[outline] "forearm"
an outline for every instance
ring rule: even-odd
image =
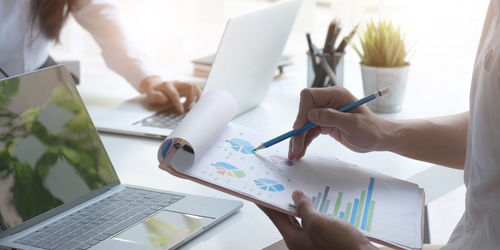
[[[384,139],[379,148],[379,150],[391,151],[398,154],[411,158],[459,169],[463,169],[465,160],[469,112],[457,114],[457,115],[427,119],[399,121],[389,120],[384,120]]]
[[[101,53],[107,66],[127,80],[133,87],[140,91],[140,84],[146,77],[159,75],[158,71],[151,59],[133,39],[127,30],[122,18],[120,10],[115,1],[87,0],[76,1],[77,5],[73,10],[72,13],[77,22],[90,33],[101,49]]]

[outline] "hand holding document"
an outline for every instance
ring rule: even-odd
[[[225,91],[215,90],[206,93],[161,146],[158,153],[161,168],[176,176],[188,179],[284,213],[292,215],[296,214],[291,196],[294,190],[300,189],[313,198],[314,207],[324,215],[337,217],[351,224],[372,240],[398,248],[418,249],[422,247],[422,215],[424,200],[424,192],[417,185],[362,168],[329,156],[317,154],[309,154],[301,160],[291,161],[286,158],[288,148],[283,144],[279,144],[255,154],[253,145],[257,145],[268,137],[243,126],[229,123],[236,111],[236,105],[232,96]]]

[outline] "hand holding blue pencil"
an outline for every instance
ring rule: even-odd
[[[309,129],[316,127],[317,125],[309,122],[299,129],[293,130],[279,136],[268,141],[263,143],[259,146],[253,150],[254,152],[261,149],[267,148],[291,137],[301,133]],[[362,105],[375,99],[389,92],[389,88],[384,88],[355,102],[349,104],[338,109],[339,112],[347,112]]]

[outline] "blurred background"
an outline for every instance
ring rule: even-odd
[[[401,25],[406,34],[408,43],[413,45],[413,53],[409,59],[411,66],[406,95],[407,100],[419,98],[423,102],[440,98],[452,98],[464,101],[457,105],[434,108],[414,106],[404,106],[404,113],[396,115],[397,119],[450,114],[468,110],[468,98],[473,64],[483,22],[489,1],[485,0],[468,1],[464,0],[304,0],[301,10],[285,50],[285,54],[291,55],[296,63],[305,62],[307,46],[304,32],[310,32],[313,40],[317,45],[322,45],[326,35],[329,22],[334,18],[342,20],[343,30],[341,36],[347,35],[354,25],[373,19],[387,18]],[[123,17],[129,32],[137,43],[149,54],[165,77],[180,79],[193,71],[189,61],[215,52],[227,21],[230,17],[269,5],[277,1],[267,0],[119,0],[118,3],[123,12]],[[61,43],[53,46],[51,55],[57,60],[80,60],[82,76],[82,88],[102,87],[107,100],[113,100],[113,87],[126,88],[131,97],[138,94],[127,84],[123,84],[124,80],[106,68],[98,47],[90,35],[79,26],[74,20],[70,19],[62,32]],[[445,243],[464,210],[465,187],[462,186],[428,205],[432,243]],[[359,59],[350,46],[346,49],[344,85],[358,97],[362,96],[362,88],[359,64]],[[443,85],[444,92],[438,93],[426,91],[426,86]],[[93,79],[105,80],[114,83],[109,86],[95,86]],[[354,42],[359,44],[359,37],[355,36]],[[264,37],[255,37],[255,39],[267,39]]]
[[[383,18],[390,19],[401,25],[407,36],[408,43],[413,45],[413,53],[409,59],[411,66],[408,92],[415,91],[417,96],[424,94],[429,98],[439,98],[442,94],[425,92],[425,85],[450,84],[448,95],[463,98],[464,102],[461,107],[445,107],[444,109],[420,111],[417,107],[410,109],[406,108],[408,116],[417,117],[424,115],[441,115],[468,109],[469,86],[475,54],[489,0],[470,1],[458,0],[304,0],[302,7],[284,53],[294,56],[295,61],[305,60],[305,53],[307,46],[304,34],[310,32],[314,43],[322,45],[327,32],[328,25],[332,18],[339,18],[344,26],[341,36],[347,35],[354,25],[368,20]],[[118,3],[123,12],[123,17],[129,32],[157,64],[166,78],[176,78],[191,70],[190,60],[215,52],[226,22],[230,17],[269,5],[278,0],[145,0],[141,1],[119,0]],[[84,83],[86,77],[95,78],[111,77],[115,81],[124,81],[105,68],[98,47],[90,35],[81,28],[74,20],[70,19],[62,33],[61,43],[54,46],[52,54],[58,60],[76,59],[80,60]],[[347,64],[346,71],[352,70],[359,71],[359,59],[349,45],[345,59]],[[361,94],[361,78],[349,78],[352,74],[346,73],[345,86],[355,93]],[[88,71],[87,68],[102,68],[102,71]],[[355,43],[359,43],[359,37],[354,37]],[[184,67],[180,69],[179,63],[185,63]],[[136,93],[131,87],[131,95]],[[260,37],[254,39],[266,39]]]

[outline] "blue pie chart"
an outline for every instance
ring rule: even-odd
[[[254,179],[254,184],[255,182],[256,186],[263,190],[268,191],[275,192],[279,192],[284,190],[285,189],[283,185],[274,180],[265,178],[257,178],[259,179]]]
[[[254,151],[254,146],[253,148],[252,144],[245,140],[238,138],[232,138],[234,139],[226,140],[226,142],[230,144],[232,149],[235,151],[245,154],[254,154],[253,149]]]

